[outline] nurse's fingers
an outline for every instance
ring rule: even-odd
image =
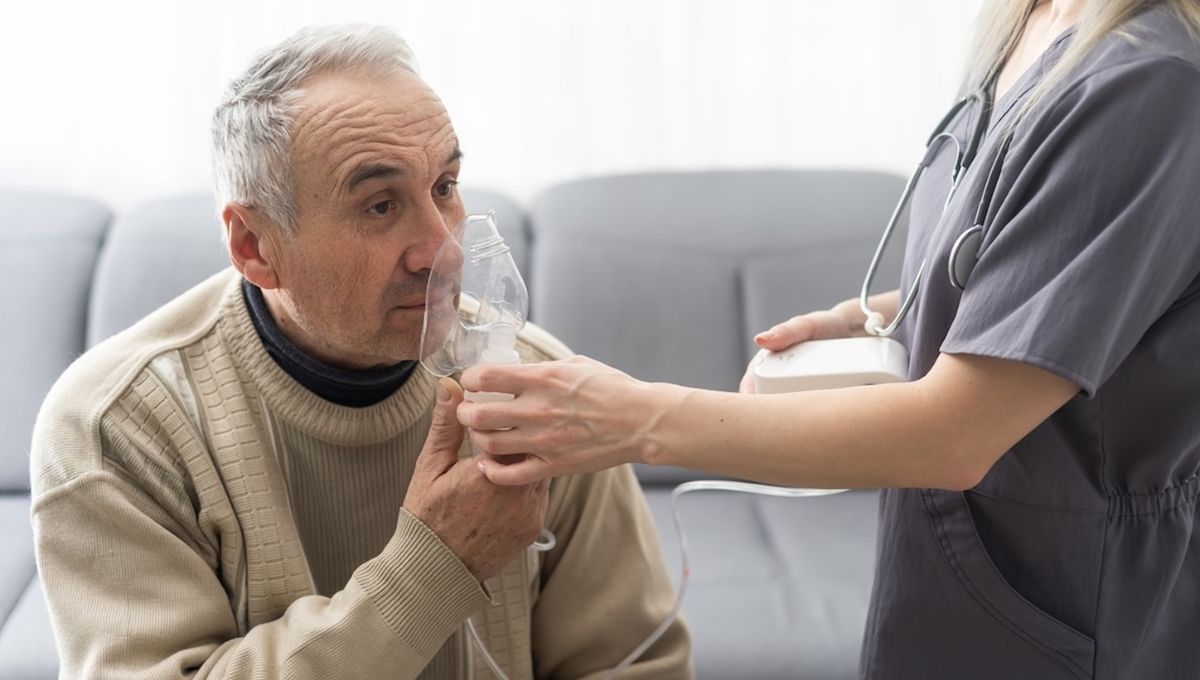
[[[553,474],[549,465],[543,460],[535,456],[529,455],[519,462],[508,464],[504,464],[489,456],[480,456],[477,464],[489,480],[493,483],[505,486],[520,486],[530,484],[551,478]]]
[[[829,310],[823,310],[797,316],[777,325],[766,331],[755,336],[755,341],[758,346],[772,351],[781,351],[801,342],[848,337],[852,334],[852,327],[848,320],[839,313]]]
[[[531,420],[524,415],[525,407],[511,400],[492,402],[479,402],[463,401],[458,405],[456,414],[459,423],[466,427],[478,430],[499,430],[511,428],[527,423]]]
[[[470,440],[476,451],[493,455],[507,455],[523,453],[529,449],[529,442],[522,432],[515,430],[483,430],[469,429]]]
[[[812,339],[816,332],[816,322],[808,315],[794,317],[782,323],[775,325],[770,329],[755,336],[754,340],[759,347],[774,351],[781,351],[795,344]]]
[[[542,377],[544,370],[539,364],[483,364],[466,369],[462,374],[460,381],[464,389],[474,392],[496,392],[508,394],[519,394],[534,382]]]

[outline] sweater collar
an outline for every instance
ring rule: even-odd
[[[346,406],[327,400],[308,388],[282,368],[269,354],[256,329],[244,297],[241,276],[234,276],[222,299],[217,328],[219,337],[228,347],[239,376],[253,384],[265,405],[272,413],[312,436],[335,445],[357,446],[373,444],[391,439],[415,424],[432,410],[434,399],[435,380],[423,369],[415,368],[399,388],[378,402],[362,407]]]
[[[416,361],[404,361],[394,366],[360,371],[345,370],[326,364],[307,355],[292,343],[278,326],[270,312],[261,289],[243,278],[242,291],[251,321],[269,356],[290,376],[306,388],[326,400],[343,406],[364,407],[380,402],[401,387],[412,374],[417,365]]]

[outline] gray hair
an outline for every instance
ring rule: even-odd
[[[259,209],[284,230],[290,232],[295,225],[294,175],[290,154],[292,128],[303,83],[316,74],[364,69],[380,73],[417,72],[414,56],[406,42],[388,28],[364,25],[306,27],[257,57],[243,74],[231,82],[214,114],[212,128],[214,174],[219,206],[234,202]]]

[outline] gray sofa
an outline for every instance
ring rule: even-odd
[[[492,192],[466,191],[468,210],[494,209],[530,286],[532,319],[580,351],[644,378],[716,389],[734,389],[752,350],[751,334],[797,312],[828,306],[857,292],[865,265],[903,180],[888,174],[846,171],[743,171],[627,175],[583,180],[549,188],[523,208]],[[120,330],[226,264],[211,196],[174,196],[147,203],[115,216],[97,202],[69,196],[0,190],[0,317],[6,328],[0,339],[0,662],[2,680],[40,680],[57,676],[53,637],[35,567],[29,522],[28,449],[33,420],[44,393],[71,360],[93,344]],[[875,530],[875,493],[854,492],[820,499],[786,500],[723,494],[687,496],[680,502],[691,553],[692,583],[685,609],[693,634],[699,679],[854,678],[873,569]],[[672,572],[678,577],[678,542],[671,519],[670,490],[696,474],[671,469],[639,469]],[[898,281],[898,263],[894,257],[882,268],[880,282]]]

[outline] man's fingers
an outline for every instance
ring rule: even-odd
[[[452,380],[443,378],[438,381],[437,390],[437,402],[434,409],[431,425],[417,464],[433,466],[441,473],[453,466],[458,461],[458,452],[464,438],[464,429],[458,422],[456,412],[457,406],[462,400],[462,389]]]
[[[504,486],[522,486],[549,479],[553,476],[553,472],[548,464],[543,459],[530,455],[520,462],[508,464],[504,464],[489,456],[480,455],[477,464],[491,482]]]

